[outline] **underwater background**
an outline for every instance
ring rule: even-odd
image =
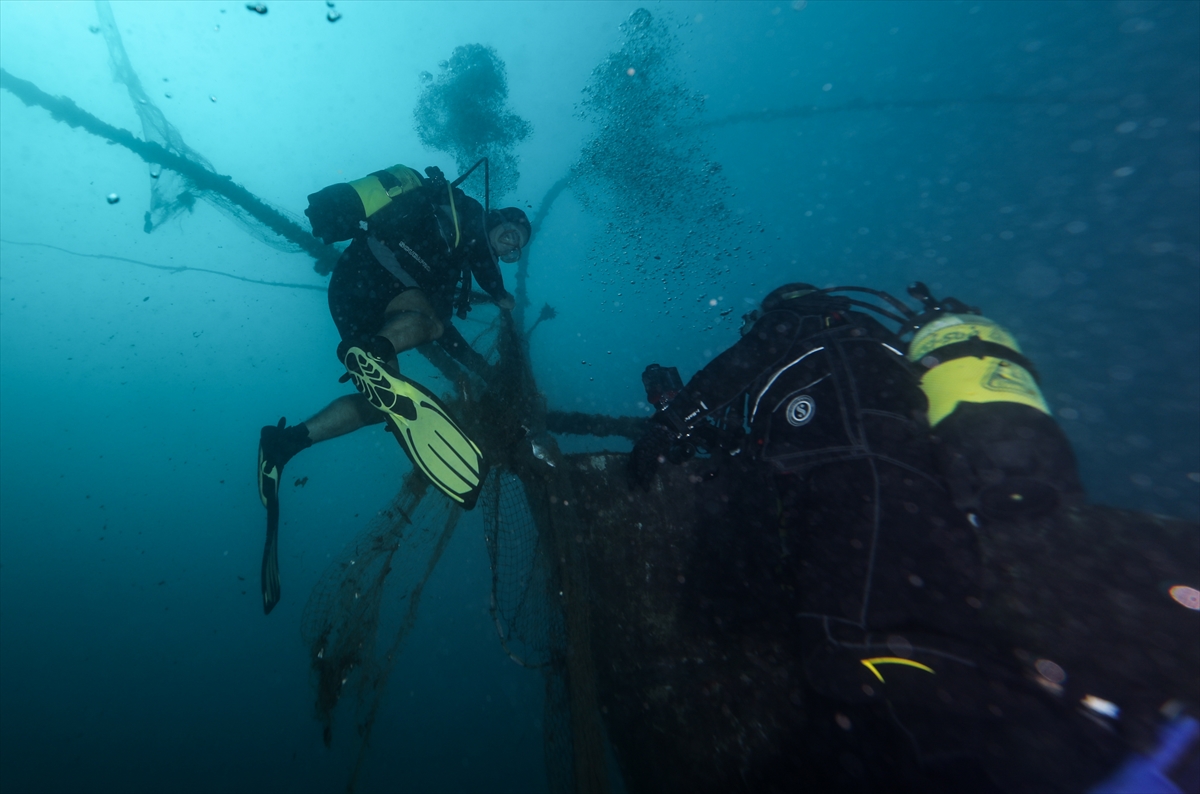
[[[238,2],[110,4],[132,66],[166,118],[215,169],[301,221],[308,193],[398,163],[461,172],[454,154],[425,145],[413,112],[449,72],[444,64],[461,45],[489,46],[506,68],[508,128],[508,192],[492,204],[517,204],[542,221],[528,253],[530,320],[545,302],[558,312],[530,338],[534,373],[551,409],[647,416],[639,373],[651,362],[677,366],[685,379],[736,340],[740,316],[779,283],[864,284],[900,295],[913,279],[968,302],[1011,329],[1040,371],[1047,400],[1073,442],[1093,501],[1195,520],[1200,517],[1200,4],[1191,2],[735,2],[619,3],[271,3],[263,15]],[[280,251],[208,201],[194,201],[145,234],[151,179],[142,160],[0,90],[0,784],[4,792],[340,791],[359,748],[348,735],[324,748],[299,629],[306,598],[328,563],[387,502],[410,465],[387,435],[371,428],[303,452],[285,471],[281,533],[282,603],[264,618],[257,591],[264,523],[253,474],[258,429],[284,415],[296,423],[345,392],[321,277],[306,254]],[[508,660],[489,613],[491,575],[478,521],[467,516],[428,582],[418,622],[392,674],[357,791],[545,791],[541,677]],[[137,136],[143,129],[125,88],[114,81],[96,4],[0,2],[0,67]],[[563,449],[628,449],[628,441],[562,438]],[[461,327],[470,339],[496,311],[481,305]],[[420,381],[447,388],[414,353],[407,356]],[[642,102],[618,100],[637,79]]]

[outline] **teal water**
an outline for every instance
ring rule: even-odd
[[[646,8],[673,33],[672,73],[704,102],[688,140],[696,144],[665,187],[683,191],[682,210],[630,221],[629,195],[600,182],[561,194],[528,252],[531,313],[547,301],[559,311],[532,339],[532,364],[551,408],[628,415],[646,412],[639,375],[648,362],[677,365],[685,379],[736,339],[739,316],[778,283],[865,284],[898,293],[915,278],[978,307],[1013,330],[1042,373],[1046,397],[1073,442],[1094,501],[1196,520],[1200,507],[1200,3],[1105,3],[654,3]],[[282,530],[283,603],[265,619],[257,598],[263,522],[252,473],[257,430],[282,415],[298,422],[341,393],[335,331],[320,290],[266,286],[201,272],[172,273],[109,257],[323,288],[308,256],[274,250],[204,200],[147,235],[142,231],[151,181],[141,160],[0,91],[0,479],[0,788],[6,792],[323,791],[343,789],[356,747],[349,737],[323,748],[299,629],[304,600],[327,564],[390,497],[409,465],[385,435],[367,430],[308,451],[288,466]],[[490,45],[507,65],[510,107],[533,125],[518,149],[521,179],[506,201],[536,210],[597,130],[577,112],[594,67],[618,48],[635,3],[338,3],[335,24],[325,3],[271,3],[265,16],[236,3],[112,3],[131,63],[187,144],[260,197],[299,217],[309,192],[398,162],[458,172],[452,157],[423,147],[412,124],[422,79],[462,43]],[[420,620],[392,677],[359,791],[544,791],[541,676],[513,665],[499,646],[488,610],[490,572],[478,522],[465,519],[426,590]],[[120,128],[142,129],[124,87],[114,83],[92,3],[0,2],[0,66]],[[629,172],[655,168],[617,138],[608,145]],[[724,202],[722,221],[696,227],[685,209]],[[720,163],[712,199],[699,195],[693,175]]]

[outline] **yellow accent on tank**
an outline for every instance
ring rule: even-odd
[[[1050,411],[1034,378],[1025,368],[1010,361],[993,357],[968,357],[955,359],[936,365],[922,376],[920,385],[929,402],[928,417],[930,425],[934,427],[953,412],[960,402],[978,403],[1007,402],[1027,405],[1049,415]],[[921,328],[910,343],[907,358],[917,363],[942,347],[976,338],[1001,345],[1017,353],[1021,352],[1019,344],[1007,330],[988,318],[970,315],[946,315]]]
[[[877,677],[880,682],[886,683],[875,665],[884,664],[893,664],[911,667],[922,670],[931,674],[936,674],[934,670],[930,667],[921,663],[912,660],[899,657],[877,657],[869,659],[861,659],[860,662],[865,666]]]
[[[400,184],[390,190],[385,189],[379,179],[374,174],[348,183],[357,192],[363,205],[365,216],[370,217],[391,202],[391,198],[421,186],[421,180],[416,171],[403,165],[397,164],[385,170],[392,174]]]
[[[948,314],[929,323],[918,330],[910,344],[907,356],[909,361],[917,362],[936,349],[955,343],[968,341],[974,337],[978,337],[983,341],[1002,345],[1018,353],[1022,352],[1015,338],[1004,328],[990,319],[981,316]]]
[[[935,426],[952,413],[960,402],[978,403],[1007,402],[1028,405],[1046,414],[1051,413],[1033,377],[1022,367],[1006,360],[989,357],[980,358],[966,357],[946,362],[925,373],[919,383],[929,402],[928,417],[930,426]]]

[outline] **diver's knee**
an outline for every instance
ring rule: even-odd
[[[444,325],[441,320],[434,318],[429,318],[429,333],[430,341],[436,340],[442,337],[444,332]]]

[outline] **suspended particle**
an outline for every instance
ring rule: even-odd
[[[330,10],[327,14],[327,20],[332,23],[338,21],[342,17],[341,13],[335,10]]]
[[[218,100],[217,99],[215,96],[216,95],[210,95],[210,101],[214,103]]]
[[[1169,595],[1174,601],[1191,610],[1200,610],[1200,590],[1181,584],[1172,586],[1169,591]]]
[[[264,15],[268,13],[268,9],[265,3],[246,3],[245,7],[250,10],[260,15]]]
[[[109,194],[106,198],[108,204],[113,205],[117,204],[121,200],[118,194],[114,192]]]
[[[1067,679],[1067,674],[1060,665],[1048,659],[1037,659],[1034,666],[1040,677],[1050,684],[1056,686],[1060,685]]]
[[[1087,693],[1081,700],[1082,705],[1095,712],[1111,719],[1117,719],[1120,715],[1120,708],[1115,704],[1109,701]]]

